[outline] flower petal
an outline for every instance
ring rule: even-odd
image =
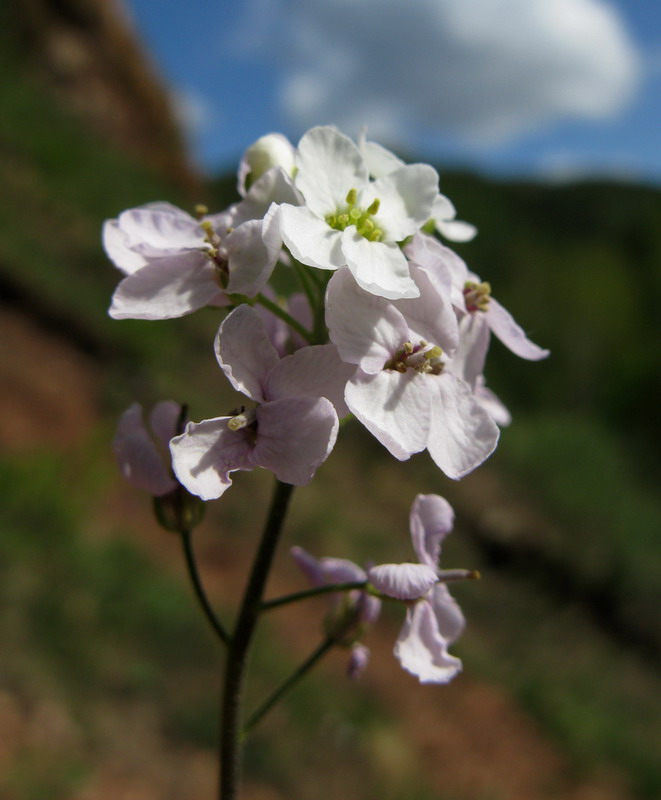
[[[447,652],[447,644],[440,632],[431,605],[425,601],[420,601],[407,610],[406,619],[394,648],[394,654],[404,669],[418,678],[421,683],[446,684],[461,671],[462,665],[460,660]]]
[[[135,402],[121,415],[113,442],[113,448],[123,476],[130,484],[155,496],[162,496],[175,489],[177,484],[171,475],[163,457],[155,445],[144,426],[141,405]]]
[[[218,362],[235,389],[245,394],[253,400],[260,402],[266,399],[264,389],[269,372],[279,361],[278,354],[269,339],[263,322],[258,312],[248,305],[242,304],[232,311],[221,324],[215,342],[215,349]]]
[[[116,288],[108,314],[115,319],[131,319],[160,320],[180,317],[210,304],[223,305],[226,301],[226,297],[215,280],[214,268],[204,254],[191,251],[180,254],[157,259],[122,280]]]
[[[330,453],[335,443],[339,426],[336,412],[331,402],[325,398],[288,398],[266,403],[257,409],[257,440],[251,457],[253,464],[271,470],[280,481],[297,485],[305,485],[311,481],[317,469]]]
[[[279,207],[278,219],[282,238],[294,257],[302,263],[316,268],[334,270],[345,264],[346,259],[342,251],[342,241],[341,232],[331,228],[324,219],[314,214],[306,207],[284,204]]]
[[[433,609],[440,634],[446,641],[448,646],[458,639],[465,629],[465,618],[457,602],[451,595],[445,583],[437,583],[431,591],[429,600]]]
[[[124,211],[118,218],[119,227],[126,234],[129,246],[145,254],[163,255],[181,250],[198,248],[204,245],[204,234],[198,221],[182,210],[168,204],[160,204],[156,206],[144,206]]]
[[[391,597],[402,600],[411,600],[423,597],[437,581],[437,577],[435,569],[426,564],[400,563],[402,564],[384,564],[372,567],[368,571],[368,579],[370,584],[379,591]]]
[[[448,477],[458,479],[470,472],[482,463],[495,449],[499,435],[498,427],[473,396],[469,386],[449,373],[445,371],[434,383],[435,395],[431,406],[432,410],[428,449],[432,458]]]
[[[161,401],[154,406],[151,412],[149,420],[150,426],[155,435],[167,452],[170,439],[177,435],[177,426],[182,410],[181,404],[171,401]]]
[[[348,266],[360,286],[367,292],[389,299],[411,298],[419,296],[420,292],[410,275],[407,259],[396,244],[388,242],[372,242],[357,233],[355,226],[350,226],[341,233],[342,250]]]
[[[413,164],[403,166],[377,179],[370,187],[370,193],[381,202],[374,221],[384,230],[387,241],[398,242],[413,234],[431,218],[433,202],[438,195],[438,174],[434,168],[426,164]],[[361,201],[366,207],[372,200],[366,195]]]
[[[250,470],[254,467],[250,459],[252,445],[249,431],[244,428],[237,431],[231,431],[227,424],[231,417],[220,417],[186,425],[185,433],[172,439],[170,445],[173,467],[178,479],[189,491],[205,500],[218,498],[228,489],[232,482],[229,473],[239,470]]]
[[[509,312],[494,299],[490,298],[489,306],[485,314],[492,332],[515,354],[527,360],[539,360],[545,358],[550,354],[549,350],[540,347],[529,340],[523,330],[515,321]]]
[[[134,251],[128,246],[128,237],[119,227],[117,220],[106,220],[103,226],[102,233],[103,246],[108,256],[115,265],[127,275],[131,274],[144,267],[147,263],[145,257]]]
[[[410,512],[410,527],[412,543],[416,554],[421,563],[426,564],[436,570],[438,569],[442,542],[445,536],[452,530],[454,522],[454,512],[448,501],[438,495],[430,494],[426,495],[418,494],[415,499]]]
[[[278,235],[269,239],[270,249],[262,237],[263,227],[263,220],[251,220],[241,224],[233,230],[225,240],[229,273],[227,292],[231,294],[238,293],[252,298],[261,291],[271,276],[280,251],[281,241]],[[274,229],[270,229],[271,235]]]

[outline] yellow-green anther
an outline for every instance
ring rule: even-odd
[[[326,216],[326,221],[331,228],[335,228],[337,224],[337,216],[333,214]]]
[[[355,222],[355,221],[359,220],[362,215],[362,213],[359,209],[354,207],[350,209],[349,213],[349,217]]]
[[[338,215],[337,222],[341,227],[343,229],[349,225],[350,221],[349,215],[345,213]]]
[[[200,225],[207,235],[210,236],[214,233],[213,226],[211,222],[212,221],[207,220],[200,222]]]
[[[382,231],[379,229],[375,229],[369,236],[369,240],[374,242],[378,242],[381,241],[382,235]]]
[[[197,218],[201,218],[208,214],[208,207],[203,204],[197,204],[194,208],[194,213]]]
[[[426,354],[427,358],[430,359],[440,358],[443,352],[440,346],[436,345],[431,348]]]
[[[380,201],[377,197],[372,203],[367,210],[367,213],[371,215],[377,214],[380,206]]]
[[[349,191],[346,197],[346,201],[349,206],[355,205],[357,198],[357,189],[353,188],[349,190]]]

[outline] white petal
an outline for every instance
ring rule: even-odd
[[[235,228],[225,241],[227,252],[229,275],[227,287],[227,292],[232,294],[237,293],[252,297],[259,293],[264,287],[271,275],[279,253],[281,242],[277,234],[275,240],[275,246],[268,249],[262,236],[263,220],[251,220],[244,223]]]
[[[347,382],[355,371],[355,367],[342,361],[335,345],[319,345],[304,347],[282,359],[269,374],[264,392],[270,400],[292,397],[325,397],[331,401],[336,409],[339,417],[345,417],[349,412],[344,401],[344,390]]]
[[[177,484],[170,474],[163,457],[154,444],[143,423],[141,406],[135,402],[121,415],[113,442],[113,448],[123,476],[130,484],[155,496],[161,496],[175,489]]]
[[[376,180],[370,188],[372,195],[380,200],[379,210],[374,218],[379,227],[383,226],[387,241],[399,242],[418,231],[430,218],[434,200],[438,195],[438,173],[430,166],[423,163],[404,166]],[[367,207],[367,196],[362,202]]]
[[[465,263],[454,251],[443,245],[436,238],[423,234],[417,234],[413,239],[404,249],[409,259],[424,268],[439,281],[441,290],[446,294],[451,292],[451,302],[458,308],[465,309],[465,303],[463,293],[464,284],[469,278],[469,272]]]
[[[391,597],[402,600],[416,599],[424,596],[437,581],[436,570],[425,564],[402,563],[400,564],[386,564],[375,566],[368,570],[368,580],[377,590]]]
[[[359,287],[348,268],[337,271],[328,284],[326,299],[326,321],[329,329],[331,341],[336,345],[343,360],[360,366],[366,372],[372,374],[380,371],[408,339],[408,327],[401,313],[390,303],[383,298],[367,292]]]
[[[252,447],[249,430],[243,429],[236,431],[230,430],[227,423],[232,417],[220,417],[196,423],[189,423],[184,434],[174,438],[170,444],[173,468],[178,479],[189,491],[205,500],[219,498],[232,484],[230,473],[239,470],[249,470],[253,468],[250,458]]]
[[[384,147],[375,142],[366,140],[362,137],[358,145],[365,160],[369,173],[372,178],[377,178],[388,174],[405,165],[405,162]]]
[[[359,369],[346,386],[345,399],[350,410],[369,431],[399,460],[406,460],[413,454],[424,449],[427,443],[431,418],[431,398],[426,384],[431,377],[411,370],[401,373],[391,370],[384,370],[374,375],[367,375]]]
[[[550,354],[549,350],[540,347],[527,338],[523,330],[514,320],[508,311],[491,297],[488,309],[485,313],[490,327],[494,334],[515,354],[525,359],[532,360],[539,360],[545,358]]]
[[[369,179],[362,155],[353,141],[333,128],[327,126],[310,129],[300,140],[296,156],[296,163],[298,170],[295,180],[297,188],[303,193],[307,206],[316,214],[323,217],[336,211],[346,204],[346,196],[352,188],[358,190]]]
[[[435,221],[442,220],[447,221],[455,219],[456,214],[456,210],[451,200],[440,192],[433,201],[431,216]]]
[[[197,220],[185,212],[173,206],[145,206],[124,211],[118,218],[119,227],[127,235],[129,247],[144,247],[146,251],[163,254],[179,250],[203,247],[205,236]]]
[[[357,233],[355,226],[350,226],[341,235],[342,250],[348,266],[360,286],[368,292],[389,299],[411,298],[419,296],[420,292],[410,275],[407,259],[396,244],[385,242],[372,242]]]
[[[461,243],[472,241],[477,234],[477,228],[473,225],[464,221],[456,220],[442,220],[436,219],[435,222],[437,230],[442,236],[450,241]]]
[[[459,325],[459,345],[452,358],[451,369],[454,374],[465,381],[474,390],[483,371],[490,341],[490,329],[484,312],[477,311],[463,315]]]
[[[433,588],[430,594],[430,602],[435,615],[440,634],[450,646],[463,633],[465,626],[465,618],[457,602],[451,595],[446,585],[438,582]]]
[[[449,478],[458,479],[470,472],[482,463],[495,449],[499,435],[498,427],[475,399],[469,385],[446,372],[436,378],[434,385],[436,393],[432,403],[432,417],[428,445],[428,449],[432,458]]]
[[[161,401],[154,406],[150,414],[149,422],[152,430],[159,441],[167,451],[170,439],[178,434],[177,426],[182,410],[181,404],[171,401]]]
[[[115,291],[109,313],[114,319],[134,319],[155,320],[177,318],[210,304],[222,305],[226,297],[216,281],[214,268],[206,257],[199,252],[190,251],[155,260],[122,280]]]
[[[506,427],[511,424],[512,418],[510,412],[493,391],[488,388],[485,384],[483,376],[480,376],[474,391],[476,398],[480,404],[487,412],[499,427]]]
[[[441,635],[431,605],[425,601],[420,601],[407,610],[406,620],[394,648],[394,653],[403,668],[418,678],[421,683],[445,684],[454,678],[462,669],[461,661],[447,652],[447,643]]]
[[[438,570],[442,541],[452,529],[454,522],[454,512],[448,501],[437,495],[431,494],[425,495],[419,494],[415,499],[410,512],[410,527],[412,543],[416,554],[421,563],[426,564]]]
[[[245,394],[256,402],[266,400],[264,389],[269,372],[279,361],[277,353],[269,339],[263,322],[258,312],[250,306],[243,304],[234,309],[221,324],[215,342],[215,349],[218,362],[235,389]]]
[[[297,485],[305,485],[311,481],[317,469],[330,453],[335,443],[339,426],[337,415],[331,402],[324,398],[288,398],[267,403],[257,408],[257,439],[252,456],[253,464],[271,470],[280,481]]]
[[[126,274],[132,274],[146,265],[147,261],[143,256],[130,249],[128,245],[128,237],[119,227],[117,220],[108,220],[103,224],[102,239],[104,248],[108,256],[116,266]]]
[[[342,237],[341,232],[331,228],[324,219],[313,214],[308,208],[285,204],[280,206],[279,215],[280,232],[283,240],[295,258],[302,263],[316,268],[334,270],[344,265],[346,260],[342,250]]]

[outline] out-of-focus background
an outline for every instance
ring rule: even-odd
[[[486,376],[515,418],[490,462],[458,484],[445,479],[424,454],[401,465],[357,425],[349,425],[312,486],[299,490],[269,594],[305,587],[286,554],[297,543],[316,554],[383,561],[409,559],[408,510],[416,492],[440,492],[457,508],[457,526],[446,547],[443,565],[479,568],[484,579],[453,590],[467,614],[468,630],[456,647],[466,671],[449,687],[419,687],[390,654],[402,614],[393,608],[368,636],[373,660],[359,685],[344,678],[346,653],[336,653],[264,721],[248,750],[246,800],[363,800],[621,800],[661,795],[659,694],[661,507],[659,476],[661,169],[658,150],[659,11],[646,2],[425,2],[305,3],[153,3],[148,0],[11,0],[0,7],[0,312],[2,319],[0,418],[0,796],[9,800],[169,800],[213,797],[220,652],[195,609],[176,538],[157,529],[146,497],[121,483],[109,449],[117,416],[135,398],[147,406],[164,396],[189,402],[193,420],[225,412],[233,401],[211,351],[219,313],[210,309],[171,323],[112,322],[105,313],[118,276],[100,249],[100,223],[128,207],[163,198],[187,208],[201,201],[218,210],[234,199],[232,170],[243,147],[275,127],[296,139],[309,124],[336,122],[353,135],[366,122],[371,135],[411,159],[438,163],[443,189],[480,234],[457,250],[552,358],[537,365],[521,361],[494,342]],[[205,580],[221,614],[230,618],[251,556],[271,485],[267,473],[239,474],[232,489],[211,508],[195,539]],[[250,699],[255,703],[317,644],[324,603],[314,601],[270,615],[256,649]]]

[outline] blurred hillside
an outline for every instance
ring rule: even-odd
[[[357,426],[348,426],[316,482],[297,496],[286,544],[300,543],[318,555],[384,560],[409,558],[406,523],[410,502],[418,490],[444,493],[457,508],[458,524],[443,563],[481,568],[482,582],[456,588],[470,627],[458,650],[467,672],[447,689],[420,688],[397,667],[389,652],[400,618],[388,618],[368,640],[376,655],[360,687],[346,684],[340,653],[268,720],[249,752],[249,800],[381,797],[387,800],[622,800],[661,794],[658,700],[661,501],[659,497],[659,318],[654,304],[661,288],[661,191],[627,184],[536,185],[442,172],[442,187],[481,234],[458,250],[552,358],[538,365],[522,362],[494,342],[487,378],[515,417],[491,462],[458,484],[450,484],[422,455],[400,465]],[[108,451],[115,418],[135,398],[147,405],[166,395],[189,401],[194,420],[219,412],[231,402],[210,350],[218,312],[162,323],[112,322],[105,312],[118,275],[100,250],[100,223],[127,207],[162,198],[189,208],[201,199],[218,208],[232,201],[231,175],[203,185],[188,164],[166,94],[116,5],[106,0],[15,0],[0,7],[0,182],[0,310],[4,342],[0,357],[0,473],[5,493],[0,509],[0,635],[0,796],[9,800],[213,797],[218,653],[195,611],[184,579],[176,539],[162,535],[151,520],[148,501],[119,482]],[[235,486],[212,510],[197,539],[204,575],[221,612],[231,612],[269,488],[268,476],[255,473],[238,477]],[[265,647],[256,651],[255,697],[315,646],[321,606],[312,604],[267,622]],[[283,550],[270,591],[274,594],[302,586]]]

